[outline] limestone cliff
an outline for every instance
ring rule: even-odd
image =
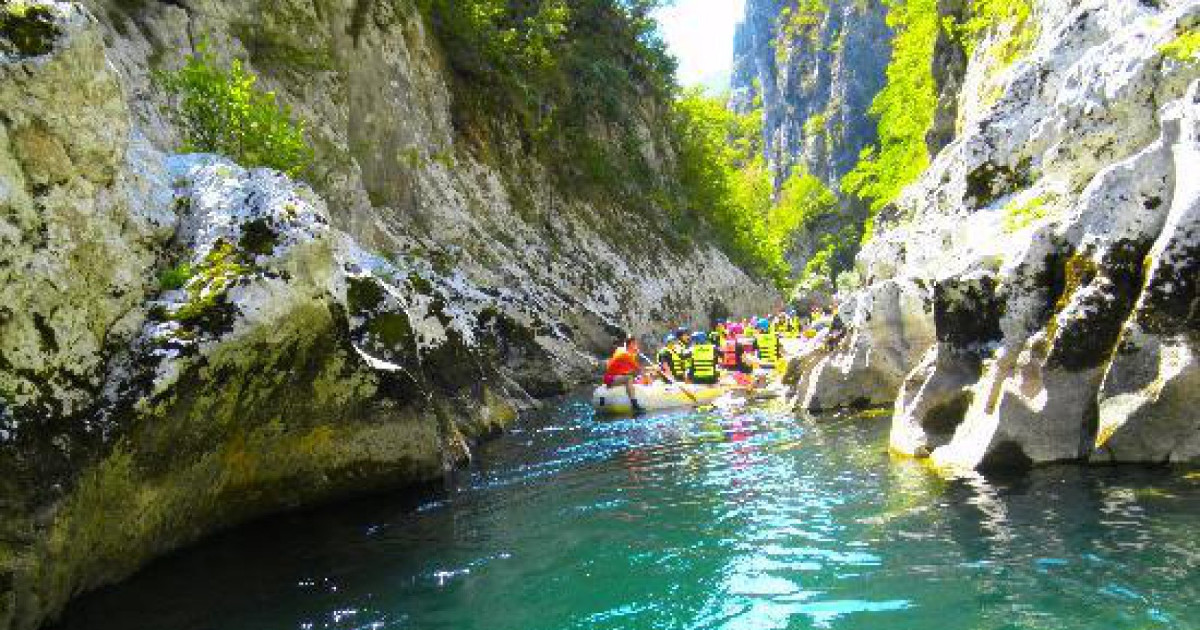
[[[834,352],[806,359],[800,405],[815,408],[865,402],[896,405],[891,448],[952,467],[987,468],[1066,460],[1117,462],[1174,462],[1200,459],[1200,428],[1195,413],[1200,325],[1197,315],[1200,262],[1196,155],[1200,147],[1200,59],[1176,42],[1196,37],[1200,4],[1192,0],[1150,4],[1127,0],[1082,3],[1032,2],[1028,19],[1001,21],[986,29],[962,68],[946,63],[935,69],[944,102],[938,109],[955,119],[952,141],[933,139],[951,126],[937,122],[929,146],[944,145],[925,174],[882,216],[880,233],[861,251],[856,264],[869,285],[841,302],[851,332]],[[936,59],[953,58],[941,42]],[[958,3],[944,2],[941,10],[962,11]]]
[[[681,245],[664,211],[639,200],[636,190],[605,198],[572,189],[496,125],[485,131],[454,119],[455,80],[425,18],[408,1],[97,2],[35,2],[0,8],[0,628],[34,628],[80,592],[123,578],[152,558],[218,529],[273,511],[437,477],[467,456],[472,442],[508,424],[519,406],[595,376],[595,358],[622,329],[644,334],[685,316],[701,322],[726,312],[769,308],[778,298],[703,239]],[[302,183],[267,169],[248,169],[217,155],[177,155],[180,137],[163,110],[170,103],[152,73],[175,67],[203,41],[223,59],[241,58],[310,125],[316,164]],[[673,149],[656,119],[664,103],[639,103],[637,150],[666,177]]]
[[[790,174],[798,170],[814,175],[836,192],[841,178],[856,165],[861,151],[876,141],[876,124],[869,112],[872,101],[884,84],[892,34],[887,24],[885,7],[877,0],[834,0],[814,2],[806,0],[747,0],[744,21],[736,28],[731,107],[742,114],[762,107],[764,150],[778,189]],[[788,257],[798,271],[820,247],[820,235],[863,222],[866,207],[852,198],[841,198],[842,214],[800,229]]]

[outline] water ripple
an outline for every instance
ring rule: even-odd
[[[383,498],[265,522],[165,560],[129,583],[83,601],[67,612],[62,630],[165,628],[184,630],[448,629],[461,630],[751,630],[781,629],[896,630],[950,627],[1076,630],[1137,630],[1200,627],[1200,550],[1195,516],[1200,510],[1200,477],[1169,470],[1047,468],[1018,481],[1000,483],[977,477],[943,480],[910,461],[889,459],[885,452],[886,419],[793,417],[777,408],[665,413],[637,419],[601,419],[582,401],[568,400],[483,448],[473,468],[435,496]]]

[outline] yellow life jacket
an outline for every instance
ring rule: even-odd
[[[778,358],[778,337],[773,333],[760,333],[755,338],[758,350],[758,355],[760,362],[773,366],[776,362]]]
[[[672,375],[677,379],[682,379],[686,378],[687,370],[687,360],[681,348],[677,347],[668,349],[670,355]]]
[[[693,379],[711,379],[716,377],[717,353],[716,347],[711,344],[696,344],[692,349],[692,366],[691,370]]]
[[[681,379],[685,378],[687,370],[686,360],[681,351],[674,344],[661,348],[656,358],[659,365],[667,363],[672,377],[676,379]]]

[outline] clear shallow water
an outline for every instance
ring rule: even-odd
[[[271,519],[216,538],[155,564],[126,584],[90,595],[70,608],[59,630],[184,630],[451,629],[455,630],[684,629],[1097,629],[1200,628],[1200,475],[1166,469],[1052,467],[1010,481],[942,480],[911,461],[890,459],[885,452],[886,420],[836,417],[814,421],[764,409],[729,414],[685,412],[633,420],[596,418],[586,403],[568,398],[482,449],[475,466],[422,497],[386,496]]]

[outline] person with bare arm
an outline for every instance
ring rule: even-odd
[[[622,346],[616,349],[607,363],[604,378],[605,385],[612,387],[620,385],[624,386],[630,402],[632,410],[635,415],[644,413],[644,408],[640,405],[635,396],[635,384],[641,372],[641,366],[639,362],[639,345],[635,337],[627,336]]]

